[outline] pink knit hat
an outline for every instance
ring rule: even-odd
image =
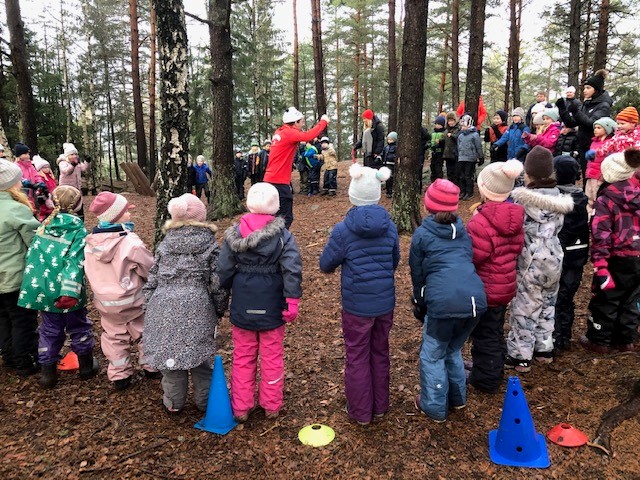
[[[180,221],[190,220],[204,222],[206,219],[206,208],[202,201],[194,195],[189,193],[186,193],[181,196],[170,200],[167,208],[173,220]]]
[[[128,210],[135,207],[134,205],[130,205],[128,201],[124,196],[110,192],[104,191],[97,195],[91,204],[89,209],[100,221],[112,223],[116,223],[124,214]]]
[[[428,188],[425,193],[424,202],[425,206],[428,211],[433,213],[444,212],[456,212],[458,209],[458,204],[460,189],[454,184],[451,181],[442,179],[436,179]]]
[[[264,182],[260,182],[255,184],[249,189],[246,202],[248,210],[252,213],[274,215],[280,210],[280,204],[278,191],[274,186],[269,183]]]

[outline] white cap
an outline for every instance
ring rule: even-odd
[[[291,123],[295,122],[304,118],[303,114],[294,107],[290,107],[283,115],[283,123]]]

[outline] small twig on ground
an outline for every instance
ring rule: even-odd
[[[162,441],[148,446],[130,454],[118,460],[119,464],[133,457],[152,449],[157,448],[169,442],[171,440],[167,438]]]
[[[283,417],[277,421],[269,428],[260,434],[261,437],[265,435],[267,433],[273,430],[277,427],[281,425],[282,420],[287,417]]]
[[[340,384],[336,385],[332,387],[331,387],[324,392],[324,394],[330,393],[331,392],[337,389],[341,385],[338,385]]]
[[[319,245],[320,243],[321,242],[317,242],[309,244],[305,247],[308,248]]]

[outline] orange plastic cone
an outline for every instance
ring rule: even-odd
[[[70,371],[79,369],[79,363],[77,355],[71,350],[58,364],[58,369],[62,371]]]
[[[576,428],[566,423],[560,423],[552,428],[547,434],[547,438],[554,443],[566,447],[579,447],[585,445],[588,441],[588,437],[582,432]]]

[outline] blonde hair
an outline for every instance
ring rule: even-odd
[[[33,212],[35,211],[32,204],[29,199],[27,195],[22,191],[19,182],[6,190],[11,196],[13,200],[26,206]]]
[[[66,185],[58,186],[52,193],[52,196],[55,207],[50,215],[43,221],[41,226],[38,229],[38,233],[43,233],[46,226],[60,213],[74,213],[76,208],[80,205],[82,199],[82,195],[80,191],[74,187]]]
[[[373,121],[370,119],[365,119],[367,118],[363,119],[363,123],[366,129],[367,128],[371,128],[372,126]]]

